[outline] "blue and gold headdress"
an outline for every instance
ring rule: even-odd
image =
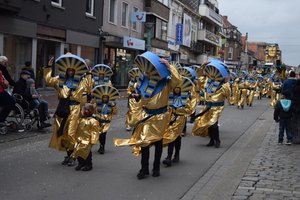
[[[198,77],[200,75],[198,74],[200,71],[201,67],[197,65],[193,65],[189,67],[192,68],[196,73]]]
[[[137,88],[139,92],[144,98],[145,99],[147,99],[155,95],[161,91],[167,82],[167,78],[171,75],[169,71],[165,65],[159,61],[160,58],[155,54],[151,52],[146,52],[136,57],[134,62],[145,75],[140,77],[138,82],[137,84]],[[150,75],[150,79],[149,80],[146,76],[146,72]]]
[[[133,68],[128,71],[128,76],[129,74],[130,80],[129,85],[131,89],[133,87],[135,82],[136,82],[136,77],[141,77],[142,75],[142,74],[139,68]]]
[[[170,61],[169,64],[172,65],[178,70],[178,68],[182,67],[180,63],[176,61]]]
[[[64,54],[66,55],[62,55],[56,59],[55,64],[55,65],[58,69],[59,78],[58,79],[59,86],[62,90],[65,81],[67,69],[70,68],[75,70],[74,76],[72,84],[73,87],[70,89],[74,90],[77,88],[82,77],[83,76],[88,72],[88,68],[84,60],[81,58],[75,55],[69,54]]]
[[[178,67],[178,72],[181,76],[191,79],[193,82],[196,78],[197,76],[196,72],[191,68],[189,67],[180,67],[179,69]]]
[[[94,87],[92,91],[92,95],[95,97],[96,105],[97,103],[96,109],[98,110],[99,114],[109,114],[112,110],[111,104],[115,102],[120,96],[118,90],[115,88],[111,86],[105,85],[99,85],[95,87]],[[109,97],[108,106],[106,113],[102,113],[103,107],[104,105],[102,101],[102,97],[104,96],[106,95]]]
[[[95,65],[92,69],[92,72],[93,78],[95,82],[96,85],[101,83],[99,83],[100,76],[98,75],[103,74],[104,74],[104,82],[107,83],[108,83],[110,78],[113,74],[113,72],[109,66],[104,64],[99,64]]]
[[[224,82],[225,77],[229,75],[230,72],[229,71],[227,66],[221,61],[217,59],[211,59],[213,60],[209,60],[209,62],[204,68],[204,72],[209,78],[205,85],[205,91],[211,94],[218,90],[222,85]]]
[[[192,81],[189,78],[183,77],[181,83],[176,87],[180,87],[181,89],[181,97],[180,95],[181,100],[180,104],[174,104],[174,94],[173,90],[171,91],[169,95],[169,99],[168,101],[169,105],[177,108],[178,107],[184,107],[186,104],[194,85]]]

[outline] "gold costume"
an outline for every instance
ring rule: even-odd
[[[170,122],[172,122],[172,123],[168,125],[167,129],[163,137],[163,146],[167,146],[167,144],[173,142],[179,135],[180,137],[185,124],[186,117],[189,117],[195,111],[197,103],[196,93],[194,88],[193,87],[191,94],[191,95],[188,99],[185,106],[184,107],[174,108],[169,108],[170,118]]]
[[[255,93],[255,97],[261,98],[262,95],[264,95],[264,91],[265,83],[262,77],[261,79],[259,76],[258,80]]]
[[[174,66],[171,65],[169,69],[172,78],[168,80],[166,84],[162,89],[162,90],[152,97],[146,99],[142,97],[141,100],[141,104],[145,111],[144,119],[139,122],[136,127],[131,138],[129,139],[118,139],[114,138],[114,146],[121,146],[128,145],[137,147],[136,152],[133,152],[134,156],[139,154],[139,147],[144,147],[148,146],[152,143],[161,140],[164,134],[168,124],[169,120],[169,114],[167,111],[168,100],[169,96],[168,93],[181,83],[181,78]]]
[[[90,152],[93,144],[98,144],[99,137],[101,130],[99,126],[99,122],[95,119],[92,117],[83,117],[79,119],[78,129],[75,137],[76,141],[75,148],[71,156],[77,158],[77,157],[81,157],[84,159],[86,159]]]
[[[238,78],[236,81],[237,87],[238,89],[237,94],[237,98],[236,98],[238,103],[237,103],[239,108],[241,106],[243,109],[245,102],[246,104],[246,100],[248,88],[248,84],[246,80],[247,79],[242,78]]]
[[[257,82],[259,82],[253,79],[251,80],[250,78],[248,81],[247,79],[248,85],[248,91],[246,103],[250,105],[251,106],[253,102],[255,93],[255,90],[257,86]]]
[[[137,83],[129,83],[127,90],[128,100],[128,108],[129,108],[126,114],[126,127],[134,127],[137,122],[142,119],[142,114],[143,108],[142,110],[141,100],[137,98],[132,97],[131,94],[134,93],[135,93]]]
[[[82,105],[87,102],[87,97],[83,95],[91,92],[92,86],[92,82],[91,75],[86,75],[80,82],[78,86],[74,91],[70,92],[71,89],[65,84],[61,89],[59,86],[59,76],[51,77],[52,72],[52,68],[44,68],[44,76],[46,85],[52,87],[57,90],[59,98],[67,98],[70,93],[70,95],[70,101],[74,102],[74,105],[69,105],[70,113],[66,121],[66,124],[63,131],[63,135],[60,137],[58,137],[57,132],[60,126],[63,119],[55,115],[54,120],[54,128],[52,137],[49,146],[51,148],[53,148],[59,151],[73,150],[74,146],[76,142],[75,136],[78,125],[78,122],[80,115]]]
[[[203,109],[200,113],[206,110],[207,110],[209,106],[211,108],[203,115],[199,118],[196,119],[194,126],[192,130],[192,135],[197,136],[205,137],[209,135],[208,130],[208,128],[217,122],[225,106],[224,107],[224,102],[226,99],[230,94],[230,84],[228,83],[224,83],[221,88],[212,94],[210,94],[207,92],[205,92],[205,101],[207,102]]]
[[[274,80],[271,86],[271,93],[270,106],[275,106],[280,99],[282,84],[283,83],[279,80],[275,80],[275,82]]]
[[[230,82],[229,80],[230,88],[230,96],[228,97],[228,101],[229,105],[232,105],[237,104],[237,99],[236,101],[237,96],[237,92],[238,90],[237,85],[235,81],[235,80],[237,77],[236,73],[232,74],[234,73],[230,73]]]
[[[108,114],[97,114],[97,119],[99,119],[101,131],[103,133],[108,131],[111,125],[111,123],[110,123],[112,120],[113,116],[118,114],[118,109],[117,105],[116,105],[112,107],[112,111]],[[99,112],[98,110],[97,112]]]

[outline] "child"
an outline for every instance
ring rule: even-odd
[[[286,90],[282,92],[281,100],[275,105],[274,116],[274,120],[277,122],[279,122],[279,134],[278,145],[280,145],[283,143],[284,133],[284,128],[286,131],[287,140],[286,145],[291,145],[292,142],[291,125],[292,112],[299,112],[299,110],[295,107],[293,103],[290,99],[290,92],[287,90]]]
[[[75,170],[89,171],[93,168],[92,163],[92,154],[91,149],[93,144],[97,144],[98,142],[100,131],[99,122],[91,116],[94,112],[94,106],[90,103],[86,103],[83,107],[81,111],[81,116],[83,116],[79,119],[78,126],[75,137],[77,143],[75,145],[73,153],[72,152],[71,157],[76,158],[77,158],[78,162],[78,164]]]

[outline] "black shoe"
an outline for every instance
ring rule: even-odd
[[[248,105],[251,107],[252,107],[252,104]]]
[[[194,123],[194,120],[190,120],[190,123]]]
[[[180,159],[179,156],[174,156],[173,160],[171,161],[174,162],[179,162]]]
[[[71,158],[73,157],[69,158],[68,165],[69,166],[75,166],[76,164],[76,158]]]
[[[163,159],[163,164],[167,165],[168,166],[172,166],[171,159],[171,157],[167,157],[164,161]]]
[[[93,167],[91,166],[85,165],[82,169],[82,171],[88,171],[92,170]]]
[[[63,160],[62,165],[67,165],[69,161],[70,157],[69,156],[65,156],[64,158],[64,162]]]
[[[48,127],[52,126],[51,125],[50,123],[40,122],[40,126],[38,123],[37,127],[38,125],[38,128],[42,129]]]
[[[213,140],[210,140],[210,141],[206,146],[210,147],[208,146],[214,146],[215,145]]]
[[[84,166],[85,168],[85,164],[78,164],[75,168],[75,170],[81,170]]]
[[[220,146],[220,141],[216,141],[215,146],[215,148],[219,148]]]
[[[160,171],[158,170],[153,170],[152,175],[153,177],[157,177],[160,176]]]
[[[144,171],[144,170],[141,169],[137,175],[137,178],[140,179],[144,179],[146,175],[149,175],[149,170]]]
[[[105,150],[103,145],[100,145],[100,147],[98,151],[100,154],[104,154]]]

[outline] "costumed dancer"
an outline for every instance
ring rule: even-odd
[[[195,123],[191,133],[195,136],[199,136],[203,137],[210,136],[210,141],[206,146],[214,146],[217,148],[219,147],[221,142],[219,136],[218,120],[224,108],[224,103],[226,99],[230,94],[230,84],[227,82],[229,78],[229,71],[227,66],[221,61],[216,59],[213,59],[203,64],[204,68],[204,73],[208,76],[208,80],[205,86],[205,99],[206,103],[203,109],[196,117]]]
[[[257,80],[255,77],[255,73],[253,72],[249,72],[247,81],[248,87],[248,89],[246,101],[247,105],[249,105],[251,108],[254,99],[255,91],[258,81]]]
[[[97,64],[92,68],[93,84],[93,88],[99,85],[103,85],[112,86],[110,79],[113,74],[113,72],[111,68],[108,65],[104,64]],[[99,137],[100,146],[98,150],[98,151],[100,154],[104,154],[105,148],[104,148],[105,146],[107,130],[110,128],[108,127],[106,129],[106,131],[102,132],[100,136]],[[108,126],[110,126],[110,123],[107,123],[107,127]],[[92,100],[91,102],[93,102]]]
[[[87,102],[87,93],[91,93],[92,85],[92,79],[84,60],[77,56],[69,54],[64,55],[56,59],[55,64],[59,71],[59,75],[55,77],[51,77],[52,73],[53,58],[51,58],[46,68],[44,68],[44,78],[47,85],[56,89],[58,93],[60,99],[60,103],[69,98],[70,102],[66,101],[66,105],[59,104],[54,116],[54,128],[52,137],[49,146],[51,148],[53,148],[59,151],[67,151],[67,155],[62,163],[64,165],[74,166],[76,163],[76,159],[71,157],[70,156],[74,150],[74,146],[76,143],[75,135],[77,130],[78,125],[78,121],[80,117],[81,113],[81,106]],[[66,111],[66,109],[70,111],[62,114],[62,111]],[[84,74],[88,74],[87,75],[83,77]]]
[[[236,99],[237,95],[236,92],[237,94],[238,88],[237,90],[237,85],[235,81],[238,76],[235,72],[230,72],[230,78],[228,82],[230,85],[230,96],[228,97],[228,101],[229,105],[233,105],[237,103]]]
[[[179,157],[181,145],[181,134],[186,124],[186,117],[190,116],[194,111],[197,104],[196,94],[193,82],[188,78],[182,76],[182,81],[174,90],[170,92],[169,99],[169,105],[170,121],[166,131],[163,137],[163,146],[168,146],[167,155],[166,159],[163,162],[164,165],[171,166],[173,162],[179,162]],[[172,158],[174,147],[175,149],[175,154],[173,160],[171,160]]]
[[[271,93],[270,106],[275,106],[280,99],[281,93],[281,89],[283,85],[282,81],[281,80],[281,74],[280,74],[276,72],[271,75],[272,77],[272,81],[273,79],[271,86]]]
[[[237,87],[238,87],[237,98],[237,108],[239,108],[243,109],[246,102],[248,87],[247,78],[248,72],[243,70],[239,72],[239,77],[236,81]]]
[[[258,75],[257,78],[258,81],[257,84],[255,92],[255,97],[257,97],[257,99],[261,99],[264,93],[264,84],[265,86],[264,77],[262,75]]]
[[[126,129],[127,131],[131,131],[132,129],[138,121],[142,119],[142,114],[143,108],[142,110],[141,103],[140,98],[141,98],[140,94],[137,94],[136,92],[136,88],[139,77],[142,75],[139,69],[140,68],[133,68],[128,72],[129,78],[130,76],[130,81],[127,88],[128,102],[128,110],[126,114]]]
[[[93,104],[89,103],[87,103],[82,107],[81,114],[81,118],[79,119],[77,131],[75,136],[76,142],[73,153],[72,152],[71,157],[76,158],[77,158],[78,164],[75,168],[75,170],[90,171],[93,167],[92,158],[92,154],[91,150],[93,145],[98,143],[99,138],[100,130],[99,122],[94,118],[92,116],[94,112],[94,108]]]
[[[101,132],[99,139],[100,145],[98,151],[100,154],[104,154],[105,150],[106,138],[107,131],[109,130],[113,116],[117,114],[118,112],[118,108],[115,101],[120,97],[119,93],[117,89],[111,86],[103,85],[99,85],[94,88],[93,89],[92,94],[95,99],[94,100],[96,104],[96,117],[99,121]]]
[[[161,59],[156,55],[150,52],[146,52],[136,57],[135,63],[145,75],[141,77],[140,76],[137,88],[138,91],[141,95],[142,106],[145,112],[145,118],[137,123],[132,135],[131,139],[114,139],[115,146],[122,146],[127,145],[134,146],[133,154],[138,156],[141,152],[141,169],[137,176],[139,179],[143,179],[147,175],[149,175],[149,166],[150,146],[155,146],[155,152],[152,177],[156,177],[160,176],[160,161],[162,153],[162,139],[169,121],[169,113],[167,112],[168,100],[168,95],[174,88],[180,84],[181,78],[174,66],[170,65],[167,60]]]

